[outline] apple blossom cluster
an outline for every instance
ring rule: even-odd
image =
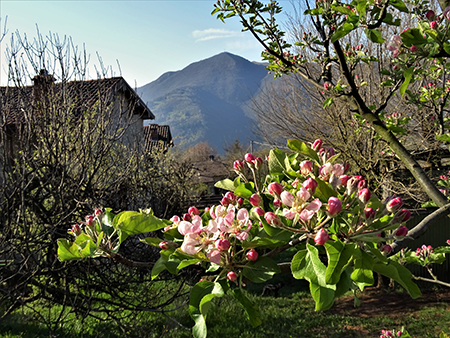
[[[324,148],[322,140],[318,139],[309,146],[315,154],[314,159],[305,159],[298,163],[298,169],[291,178],[278,181],[271,175],[261,179],[260,170],[266,161],[251,154],[246,154],[243,161],[237,159],[232,166],[239,180],[253,188],[245,193],[228,191],[223,197],[220,204],[206,208],[201,216],[198,208],[192,207],[181,218],[177,216],[171,217],[172,225],[166,227],[165,232],[176,228],[183,239],[180,248],[184,253],[198,257],[223,267],[228,279],[232,281],[236,279],[239,273],[237,267],[246,262],[258,260],[258,253],[252,245],[244,245],[257,236],[266,237],[271,228],[290,231],[293,237],[314,241],[315,245],[324,245],[334,235],[346,242],[358,242],[372,239],[379,244],[380,251],[390,253],[391,247],[380,242],[404,238],[409,230],[402,224],[412,216],[407,209],[402,208],[403,202],[400,197],[392,196],[381,203],[369,190],[367,181],[361,175],[348,175],[349,164],[335,162],[338,156],[333,148]],[[160,249],[174,248],[174,242],[166,241],[160,243]],[[331,196],[324,200],[324,189]],[[247,178],[248,167],[253,177]]]
[[[381,333],[380,338],[386,338],[397,337],[401,337],[402,335],[402,331],[398,330],[399,331],[391,330],[382,330]]]
[[[81,222],[80,224],[76,224],[72,225],[72,228],[68,230],[68,232],[76,237],[77,237],[82,234],[84,225],[85,231],[91,238],[95,233],[96,235],[96,226],[94,225],[101,224],[103,216],[103,210],[101,209],[95,209],[94,213],[90,215],[85,216],[85,222]]]

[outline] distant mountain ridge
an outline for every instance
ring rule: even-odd
[[[155,123],[164,124],[169,124],[176,143],[188,146],[205,141],[222,153],[225,144],[230,144],[238,138],[244,143],[258,138],[250,132],[253,123],[251,110],[249,104],[251,97],[256,95],[263,84],[271,77],[263,65],[254,63],[236,55],[225,52],[207,59],[193,63],[179,71],[165,73],[156,80],[139,88],[138,93],[156,117]]]

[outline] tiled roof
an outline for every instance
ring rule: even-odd
[[[139,114],[144,119],[152,119],[156,118],[135,92],[122,77],[115,77],[113,78],[83,81],[76,81],[61,83],[54,83],[49,86],[52,92],[52,100],[56,97],[73,106],[74,112],[81,112],[91,108],[100,101],[103,104],[109,104],[113,102],[117,92],[122,92],[129,101],[134,107],[133,114]],[[22,122],[24,116],[23,112],[28,110],[34,105],[33,90],[34,86],[26,86],[22,87],[0,87],[1,103],[0,108],[5,114],[7,124],[18,122]]]
[[[170,146],[172,146],[172,138],[169,125],[149,124],[151,125],[144,126],[144,130],[145,148],[147,152],[164,151]]]
[[[218,160],[211,158],[210,160],[200,161],[193,163],[193,167],[195,172],[196,172],[198,181],[202,183],[209,184],[213,184],[220,180],[227,178],[231,174],[231,169],[228,167],[226,162]]]

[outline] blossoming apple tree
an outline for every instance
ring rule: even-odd
[[[106,256],[126,265],[152,265],[152,278],[166,270],[174,274],[193,265],[204,267],[204,276],[191,290],[189,312],[195,322],[193,333],[195,337],[206,337],[206,317],[214,299],[230,292],[243,307],[251,324],[256,326],[261,324],[259,311],[242,291],[246,284],[265,282],[287,268],[295,278],[308,280],[317,311],[330,308],[336,298],[350,290],[362,290],[374,282],[373,273],[379,273],[399,282],[414,299],[421,294],[407,269],[389,256],[405,245],[406,239],[417,236],[438,218],[450,214],[450,207],[447,200],[396,136],[401,131],[382,119],[395,93],[407,97],[418,105],[433,102],[437,107],[436,116],[443,129],[436,137],[444,142],[450,140],[450,135],[446,134],[448,97],[447,82],[440,80],[450,72],[445,59],[450,54],[448,10],[440,14],[429,12],[424,1],[416,0],[408,4],[400,0],[353,1],[349,2],[318,0],[304,12],[313,20],[319,35],[308,35],[308,41],[297,42],[299,47],[320,50],[320,57],[314,60],[318,74],[311,74],[304,67],[307,61],[293,51],[274,19],[281,9],[275,0],[266,4],[253,0],[219,0],[213,13],[223,20],[238,15],[243,24],[265,48],[263,55],[270,63],[269,68],[279,74],[299,73],[307,82],[329,94],[323,106],[332,105],[335,100],[341,100],[348,104],[361,124],[368,125],[390,146],[439,209],[410,231],[404,225],[412,215],[403,205],[401,197],[393,196],[381,201],[371,190],[363,176],[351,175],[347,164],[341,162],[334,149],[325,146],[320,139],[312,143],[288,140],[288,152],[273,149],[265,160],[250,154],[233,162],[236,179],[217,182],[216,186],[228,190],[220,204],[200,210],[192,205],[184,215],[162,220],[154,216],[151,210],[125,211],[115,215],[110,209],[98,210],[81,224],[74,225],[70,231],[76,240],[59,239],[58,255],[62,261]],[[367,39],[379,44],[392,52],[396,67],[379,72],[382,84],[391,88],[390,94],[376,102],[366,102],[361,94],[362,88],[355,83],[354,65],[360,62],[375,64],[378,59],[362,50],[349,54],[342,42],[353,30],[363,30]],[[147,237],[142,240],[161,249],[161,257],[156,263],[132,262],[121,256],[120,246],[130,235],[147,233],[161,230],[162,237]],[[411,11],[420,19],[416,26],[392,37],[384,36],[380,28],[386,25],[398,25],[396,13]],[[435,77],[435,88],[416,91],[411,90],[413,82],[423,76]],[[294,251],[292,261],[279,263],[273,258],[287,249]]]

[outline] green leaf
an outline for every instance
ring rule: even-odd
[[[243,307],[246,313],[248,319],[251,325],[255,328],[260,325],[262,323],[259,309],[256,304],[252,303],[242,292],[239,288],[231,290],[234,297]]]
[[[383,275],[395,280],[407,290],[412,298],[415,299],[421,296],[421,292],[417,286],[412,280],[412,275],[410,271],[406,268],[398,263],[390,260],[387,264],[380,262],[376,262],[373,267],[373,271],[377,272]]]
[[[218,188],[230,191],[234,191],[236,188],[236,187],[233,181],[229,179],[226,179],[216,182],[214,186]]]
[[[403,1],[401,0],[390,0],[389,3],[394,7],[400,11],[405,13],[409,13],[409,11],[407,7]]]
[[[424,208],[431,207],[437,207],[436,203],[433,201],[429,201],[424,203],[420,206]]]
[[[365,29],[365,33],[368,39],[376,43],[384,43],[385,41],[382,37],[381,32],[375,29]]]
[[[273,175],[277,175],[284,174],[287,172],[293,171],[289,164],[289,160],[285,152],[279,149],[274,149],[270,151],[269,156],[269,173]]]
[[[436,140],[442,141],[445,142],[450,142],[450,134],[443,134],[441,135],[436,135]]]
[[[236,196],[242,197],[246,199],[250,199],[251,196],[255,193],[254,186],[253,182],[249,183],[244,183],[240,185],[236,188],[234,192]]]
[[[400,92],[401,96],[404,96],[405,93],[409,84],[414,73],[414,67],[410,67],[404,71],[404,79],[405,79],[401,87],[400,88]]]
[[[307,243],[307,249],[298,251],[294,257],[291,264],[291,268],[294,278],[299,279],[305,279],[309,281],[311,294],[316,303],[316,310],[325,310],[332,306],[334,299],[334,293],[337,285],[327,284],[325,280],[326,270],[326,266],[321,261],[319,257],[317,248]]]
[[[329,186],[326,182],[321,179],[317,177],[316,176],[315,181],[318,183],[314,196],[319,198],[323,203],[327,203],[330,197],[334,196],[335,197],[337,196],[337,192]]]
[[[79,260],[84,258],[80,255],[79,249],[80,249],[78,245],[72,242],[69,242],[65,239],[58,239],[57,243],[58,245],[58,252],[57,250],[58,257],[60,261],[75,260]]]
[[[119,233],[119,243],[122,243],[127,237],[131,235],[145,233],[155,231],[164,228],[167,224],[160,219],[152,215],[148,214],[129,212],[129,214],[122,214],[117,224],[117,228],[120,232]]]
[[[331,106],[334,102],[333,98],[329,98],[325,100],[323,104],[323,108],[326,108]]]
[[[160,239],[156,237],[147,237],[143,239],[140,239],[140,241],[152,246],[159,247],[159,245],[163,240]]]
[[[196,323],[192,330],[193,336],[196,338],[206,338],[207,334],[206,320],[206,316],[208,312],[212,305],[211,300],[216,297],[222,297],[224,293],[223,289],[220,283],[216,283],[207,281],[201,281],[194,286],[191,291],[190,297],[189,308],[189,312],[191,316]]]
[[[261,257],[253,262],[249,262],[244,266],[243,271],[243,275],[253,282],[256,283],[261,283],[265,282],[273,277],[273,275],[280,272],[280,268],[274,260],[268,257]]]
[[[351,279],[357,284],[361,291],[363,291],[364,287],[373,285],[374,281],[373,276],[373,271],[374,261],[373,257],[361,249],[357,248],[354,252],[354,270],[351,275]]]
[[[325,282],[328,284],[337,284],[341,278],[341,273],[349,263],[354,253],[355,248],[356,244],[343,244],[338,238],[333,238],[334,240],[327,241],[324,245],[327,253],[328,259],[328,265],[326,271]]]
[[[366,0],[358,0],[357,2],[356,9],[361,18],[365,16],[365,14],[368,3]]]
[[[346,7],[340,6],[335,6],[334,5],[333,10],[342,14],[348,15],[350,16],[354,15],[354,12],[350,9]]]
[[[412,28],[414,29],[409,29],[405,31],[400,34],[402,41],[405,46],[409,48],[413,45],[418,46],[424,44],[428,42],[427,38],[425,38],[420,30],[416,28]]]
[[[357,25],[353,25],[355,24],[349,22],[345,22],[342,26],[340,26],[332,36],[331,39],[331,43],[333,43],[350,33],[350,32],[356,28],[357,28]]]
[[[168,262],[175,249],[171,249],[167,250],[161,250],[160,253],[160,257],[155,263],[152,269],[151,274],[151,278],[154,279],[163,271],[167,269],[166,265]],[[175,271],[178,266],[178,263],[175,269]],[[170,270],[173,271],[173,269]]]
[[[114,231],[114,226],[113,226],[115,215],[110,211],[113,209],[109,208],[106,208],[103,214],[102,221],[102,230],[107,236],[111,236]]]
[[[320,162],[319,156],[318,156],[317,152],[312,149],[305,144],[305,143],[298,140],[291,139],[293,140],[287,140],[287,147],[292,150],[303,155],[316,161],[316,162]]]
[[[394,19],[393,15],[390,13],[386,13],[386,15],[384,19],[383,18],[383,22],[389,25],[399,26],[401,24],[401,20],[398,18]]]

